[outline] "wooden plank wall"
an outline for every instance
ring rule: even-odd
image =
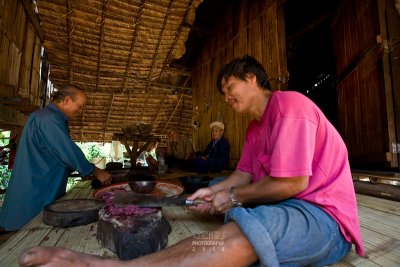
[[[392,164],[391,147],[394,138],[393,119],[393,106],[388,101],[384,76],[383,54],[383,47],[380,40],[381,31],[380,26],[378,0],[350,0],[343,1],[337,12],[336,20],[332,23],[332,36],[336,60],[336,70],[338,78],[338,111],[339,129],[348,147],[350,162],[354,164],[361,163],[373,163],[383,166]]]
[[[224,136],[228,139],[231,149],[230,155],[233,167],[239,160],[246,130],[250,117],[234,113],[224,101],[223,97],[219,93],[216,86],[216,77],[220,67],[233,59],[247,54],[253,56],[263,63],[271,79],[272,86],[274,90],[284,89],[284,85],[278,81],[287,79],[286,50],[284,32],[283,6],[279,5],[276,1],[269,0],[247,1],[236,0],[230,1],[226,7],[226,13],[221,15],[220,21],[215,24],[215,28],[211,38],[207,42],[202,52],[198,57],[192,73],[193,99],[193,114],[196,114],[196,108],[198,108],[201,126],[193,131],[193,143],[196,151],[203,151],[211,139],[209,123],[220,118],[226,125]]]
[[[16,110],[28,113],[40,105],[39,80],[39,76],[41,57],[41,39],[34,25],[33,25],[27,8],[32,8],[29,1],[22,0],[16,1],[0,0],[0,95],[1,99],[0,104],[9,106]],[[7,128],[3,121],[1,126]],[[2,115],[0,119],[4,119]]]

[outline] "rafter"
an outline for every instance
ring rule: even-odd
[[[163,66],[164,66],[163,69],[169,64],[171,55],[173,51],[181,33],[186,24],[186,20],[190,9],[193,3],[193,0],[189,1],[188,5],[183,16],[182,21],[177,31],[176,36],[176,37],[171,45],[168,53],[164,61]],[[159,76],[157,80],[160,80],[162,73],[162,71],[161,70]],[[165,20],[164,23],[165,25]],[[189,74],[190,76],[190,73]]]
[[[165,130],[167,127],[174,114],[178,107],[183,97],[183,95],[181,95],[178,102],[177,103],[167,122],[162,132],[160,133],[163,134],[164,134]]]
[[[192,87],[187,87],[174,85],[152,81],[147,79],[139,78],[134,75],[128,75],[130,74],[126,75],[127,78],[131,78],[138,82],[147,83],[145,84],[152,85],[167,88],[177,89],[185,91],[191,91]],[[114,73],[99,71],[101,77],[103,75],[107,77],[118,78],[124,78],[125,76],[121,74],[117,73]],[[92,72],[96,71],[91,68],[86,66],[80,65],[82,66],[77,67],[77,65],[74,69],[78,71]],[[68,67],[65,62],[61,62],[53,61],[56,62],[51,65],[56,65],[62,67]]]
[[[110,116],[112,108],[114,102],[114,98],[115,96],[113,93],[112,97],[108,112],[106,121],[104,126],[103,137],[103,143],[105,143],[105,136],[107,129]]]
[[[108,0],[103,0],[102,5],[102,16],[100,28],[100,35],[98,53],[97,71],[96,90],[99,91],[99,87],[100,71],[101,62],[102,50],[104,36],[104,32],[105,16],[107,10]]]
[[[155,125],[155,123],[157,120],[161,111],[162,110],[165,103],[166,98],[167,100],[167,95],[164,95],[161,106],[160,107],[158,110],[156,115],[153,121],[152,125]]]
[[[156,45],[156,49],[155,49],[150,67],[150,69],[148,73],[147,79],[150,80],[151,75],[152,71],[154,68],[155,63],[158,53],[161,41],[166,27],[166,23],[168,18],[169,18],[171,11],[173,0],[170,0],[169,4],[168,9],[165,16],[163,20],[163,25],[162,25],[158,40]]]
[[[68,56],[69,77],[68,80],[69,80],[69,84],[72,84],[73,76],[72,57],[72,40],[71,42],[72,30],[73,27],[70,16],[71,12],[71,4],[69,0],[66,1],[67,17],[67,28]]]
[[[34,10],[32,7],[32,1],[27,0],[23,0],[22,3],[26,13],[28,14],[28,18],[31,22],[35,29],[42,43],[44,40],[44,36],[43,31],[40,26],[40,22],[39,22],[37,14],[35,14]]]
[[[122,123],[125,124],[127,112],[129,108],[131,96],[131,90],[129,90],[127,102],[125,109],[123,118]]]
[[[145,0],[142,0],[140,3],[140,9],[134,21],[135,27],[133,31],[132,40],[129,55],[124,77],[123,81],[122,92],[124,92],[126,87],[127,80],[127,76],[131,67],[132,58],[136,43],[136,41],[138,34],[139,30],[140,22],[141,21],[144,9],[144,6]]]
[[[169,4],[168,9],[164,18],[163,23],[156,46],[156,48],[153,54],[153,56],[149,71],[147,77],[147,81],[150,81],[151,74],[154,67],[158,52],[162,38],[163,35],[166,27],[166,22],[170,14],[173,1],[174,0],[170,0]],[[142,110],[142,112],[140,118],[142,119],[144,113],[146,109],[148,97],[147,96],[145,104]],[[146,87],[146,91],[148,91],[148,88],[149,84],[147,84]]]

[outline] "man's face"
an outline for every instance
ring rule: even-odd
[[[217,140],[215,139],[219,139],[222,135],[224,131],[225,130],[223,130],[220,128],[216,126],[213,126],[211,130],[212,134],[212,139]]]
[[[85,105],[87,100],[85,94],[82,92],[78,91],[74,101],[70,96],[65,97],[62,104],[62,110],[65,115],[70,119],[74,118],[76,116],[81,112],[82,112],[83,108]]]
[[[255,77],[248,78],[244,81],[233,76],[231,76],[226,79],[222,79],[221,83],[222,87],[222,91],[224,95],[225,100],[236,112],[240,113],[244,113],[250,109],[251,103],[251,93],[255,90],[252,90],[255,84]]]
[[[172,130],[169,134],[170,140],[175,142],[178,141],[178,133],[174,130]]]

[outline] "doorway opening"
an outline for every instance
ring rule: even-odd
[[[288,70],[290,75],[288,86],[288,90],[298,91],[305,95],[317,104],[332,124],[337,127],[337,107],[338,103],[337,98],[335,68],[335,58],[331,38],[330,22],[336,11],[338,1],[334,0],[325,1],[311,0],[302,1],[288,0],[284,5],[287,49]]]

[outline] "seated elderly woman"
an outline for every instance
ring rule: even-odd
[[[222,136],[224,132],[224,123],[217,121],[215,121],[210,124],[210,128],[212,133],[212,139],[208,144],[206,149],[202,155],[196,158],[195,163],[195,168],[196,172],[202,173],[213,172],[217,172],[229,169],[230,165],[229,163],[230,159],[229,152],[229,144],[227,140]]]

